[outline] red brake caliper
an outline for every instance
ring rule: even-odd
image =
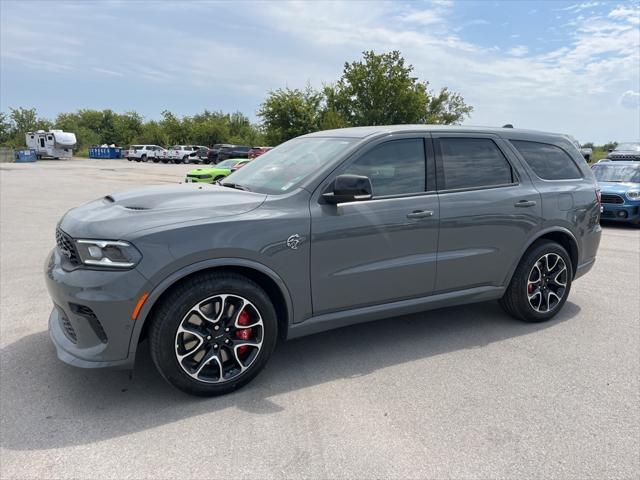
[[[238,329],[235,333],[237,338],[244,340],[249,340],[253,333],[253,328],[246,328],[244,329]],[[249,325],[251,322],[249,313],[244,309],[240,314],[238,318],[237,324],[241,326]],[[243,357],[246,353],[250,347],[245,345],[238,348],[238,356]]]

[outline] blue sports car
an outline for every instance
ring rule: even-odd
[[[601,195],[602,212],[601,219],[606,220],[622,221],[640,225],[640,162],[626,161],[607,161],[598,163],[591,168],[599,184]]]

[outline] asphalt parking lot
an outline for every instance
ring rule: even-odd
[[[193,165],[138,164],[120,160],[76,160],[0,165],[1,237],[0,478],[381,478],[639,478],[640,469],[640,229],[605,225],[598,260],[592,272],[575,283],[564,311],[548,324],[522,324],[505,315],[495,303],[464,306],[345,328],[280,344],[265,371],[245,388],[232,395],[210,399],[193,398],[171,389],[157,374],[144,347],[133,375],[120,371],[86,371],[59,363],[45,329],[51,305],[41,274],[46,255],[54,243],[55,223],[67,209],[105,194],[143,184],[179,182]]]

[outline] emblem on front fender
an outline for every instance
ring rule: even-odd
[[[292,249],[297,249],[299,244],[301,243],[301,239],[299,234],[292,234],[287,240],[287,246]]]

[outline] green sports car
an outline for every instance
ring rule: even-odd
[[[231,173],[231,168],[239,162],[246,159],[229,159],[210,167],[200,168],[189,171],[186,176],[185,183],[213,183],[225,177]]]

